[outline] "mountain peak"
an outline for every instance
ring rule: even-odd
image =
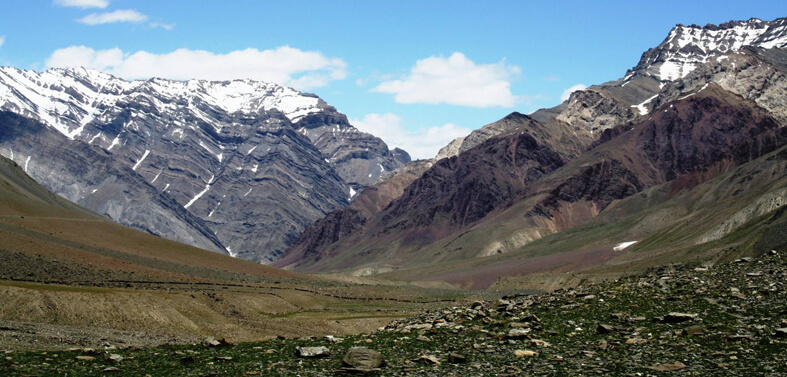
[[[755,47],[767,49],[776,48],[782,48],[787,46],[787,18],[781,18],[771,21],[766,21],[756,18],[752,18],[746,21],[731,21],[717,25],[709,24],[703,27],[696,25],[685,26],[681,24],[676,25],[660,45],[645,52],[634,71],[653,77],[662,82],[672,81],[685,77],[698,66],[728,53],[737,53],[747,47]]]

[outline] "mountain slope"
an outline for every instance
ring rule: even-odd
[[[370,235],[377,225],[366,222],[378,214],[385,218],[372,221],[386,223],[386,233],[390,228],[405,229],[414,237],[414,242],[430,242],[440,235],[477,220],[499,205],[503,205],[522,192],[529,182],[555,169],[580,153],[592,140],[581,130],[574,130],[559,121],[544,125],[523,114],[515,113],[474,132],[463,140],[461,148],[471,145],[485,145],[484,150],[430,162],[424,161],[400,172],[384,183],[361,193],[356,202],[344,209],[333,212],[306,230],[299,240],[276,265],[295,267],[300,259],[321,259],[326,254],[338,254],[337,249],[330,244],[358,234]],[[505,145],[489,139],[500,132],[510,136]],[[418,234],[418,229],[434,226],[427,234]]]
[[[361,274],[378,273],[394,278],[444,280],[477,287],[489,286],[498,276],[536,271],[512,260],[529,260],[527,249],[541,238],[583,228],[622,202],[652,188],[672,184],[676,196],[786,145],[784,102],[787,98],[785,43],[787,35],[784,18],[770,22],[755,20],[702,27],[678,25],[660,46],[645,53],[639,64],[623,78],[574,93],[569,100],[554,109],[542,110],[527,117],[517,113],[451,143],[437,157],[450,157],[436,163],[377,214],[354,224],[352,216],[345,217],[341,234],[320,239],[321,232],[309,232],[288,251],[281,263],[302,271],[346,270]],[[514,186],[508,174],[518,174],[518,166],[496,152],[511,147],[511,138],[519,133],[511,121],[519,116],[525,133],[535,138],[529,153],[546,144],[562,157],[559,166]],[[614,255],[612,245],[586,246],[572,242],[574,256],[551,248],[554,257],[542,255],[544,266],[572,265],[593,268]],[[723,233],[732,228],[728,220],[718,217],[711,222]],[[477,267],[498,259],[502,263],[491,270]],[[679,75],[660,74],[680,63]],[[466,203],[453,201],[455,191]],[[567,138],[553,134],[560,129]],[[757,186],[768,180],[760,176]],[[533,132],[542,128],[551,132]]]
[[[367,223],[364,232],[345,237],[345,241],[325,247],[326,253],[318,260],[301,261],[297,268],[306,271],[336,268],[360,267],[378,269],[381,265],[405,268],[487,256],[519,250],[534,240],[584,223],[594,218],[613,202],[630,196],[646,188],[692,175],[697,184],[787,144],[787,131],[761,108],[715,86],[711,86],[698,94],[667,105],[643,123],[625,125],[583,155],[567,163],[562,160],[553,169],[522,182],[520,186],[508,186],[505,174],[517,174],[519,170],[514,158],[501,158],[492,151],[512,145],[511,138],[522,138],[528,134],[515,133],[499,136],[455,158],[443,160],[408,187],[403,195]],[[459,195],[453,196],[443,187],[455,187]],[[525,145],[524,150],[534,154],[534,145]],[[451,198],[464,198],[458,203]]]
[[[167,234],[171,239],[214,251],[224,251],[221,243],[199,218],[186,211],[168,195],[157,190],[123,164],[113,160],[108,154],[83,144],[72,143],[60,133],[36,121],[8,112],[0,111],[0,152],[21,163],[25,172],[36,178],[38,182],[51,188],[64,198],[135,228],[159,235]],[[152,232],[151,224],[155,224],[155,228],[159,233]]]
[[[348,123],[346,117],[317,97],[273,84],[246,80],[219,82],[192,80],[184,82],[159,79],[129,82],[89,69],[53,69],[40,73],[0,67],[0,108],[39,120],[65,136],[64,147],[68,149],[93,148],[103,151],[112,161],[129,167],[122,173],[139,177],[160,192],[165,193],[188,213],[200,219],[221,251],[243,258],[264,262],[271,262],[313,221],[331,211],[346,206],[353,190],[360,190],[372,184],[388,170],[396,169],[410,160],[402,151],[391,152],[380,139],[358,131]],[[45,178],[53,175],[46,150],[26,148],[23,141],[7,137],[2,153],[17,160],[31,158],[30,174],[54,191],[125,224],[141,227],[152,233],[205,247],[205,242],[193,243],[164,224],[182,208],[132,223],[136,210],[126,205],[109,205],[112,195],[95,197],[93,183],[84,181],[81,173],[68,178],[68,189]],[[85,160],[78,165],[91,166],[94,162]]]
[[[0,279],[38,281],[53,283],[78,281],[93,284],[106,284],[119,280],[138,280],[199,281],[207,279],[224,279],[233,274],[239,280],[245,273],[262,279],[273,278],[297,278],[296,274],[232,258],[150,235],[117,224],[85,209],[47,190],[28,176],[18,164],[0,156],[0,232],[3,243],[0,249],[4,262],[0,270]]]

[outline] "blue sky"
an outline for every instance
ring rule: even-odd
[[[572,86],[597,84],[622,77],[646,49],[657,46],[676,23],[705,25],[755,17],[767,20],[787,16],[786,1],[553,1],[547,2],[515,1],[235,1],[51,0],[4,0],[0,17],[0,64],[41,71],[51,66],[88,65],[128,79],[152,77],[222,79],[246,77],[277,82],[315,93],[347,115],[357,127],[381,136],[389,145],[402,147],[417,157],[429,157],[451,139],[517,111],[525,113],[559,104],[562,93]]]

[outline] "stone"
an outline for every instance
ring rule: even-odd
[[[679,323],[694,320],[699,316],[696,314],[683,313],[675,312],[671,312],[665,316],[660,319],[660,322],[667,323]]]
[[[697,335],[701,335],[705,333],[705,329],[701,326],[695,326],[697,325],[693,326],[690,326],[683,330],[683,334],[692,336]]]
[[[91,356],[78,356],[77,355],[76,360],[83,361],[94,361],[95,359],[95,357]]]
[[[296,356],[304,358],[318,358],[330,356],[330,352],[328,348],[324,346],[319,346],[315,347],[296,347]]]
[[[466,363],[467,360],[465,356],[457,353],[450,353],[448,357],[448,362],[453,364]]]
[[[364,347],[351,347],[342,359],[342,365],[346,367],[362,369],[368,369],[379,368],[385,365],[385,361],[383,356],[380,352]]]
[[[118,354],[110,354],[109,356],[109,360],[115,363],[119,363],[120,362],[125,358]]]
[[[219,340],[219,345],[227,347],[228,346],[233,346],[234,344],[232,341],[227,338],[221,338],[223,339]]]
[[[409,325],[405,327],[405,331],[408,332],[414,330],[431,330],[433,326],[432,324],[424,323],[420,324],[417,324]]]
[[[414,361],[420,363],[434,365],[439,365],[441,364],[439,360],[436,356],[428,355],[423,355]]]
[[[222,344],[220,342],[213,337],[212,336],[208,336],[203,340],[203,344],[208,346],[215,347],[219,346]]]
[[[529,350],[515,350],[515,356],[519,358],[526,357],[532,357],[537,356],[537,352],[536,352]]]
[[[552,345],[550,343],[540,339],[533,339],[529,342],[535,346],[540,348],[544,348],[549,347]]]
[[[655,366],[648,368],[658,371],[678,371],[686,368],[686,365],[678,361],[677,362],[669,364],[659,364]]]
[[[417,341],[428,342],[432,340],[428,337],[423,335],[419,335],[416,339]]]
[[[528,328],[514,328],[510,330],[506,336],[510,339],[518,339],[527,338],[529,333],[532,331]]]
[[[616,330],[614,326],[606,324],[601,324],[600,322],[597,326],[597,332],[600,334],[607,334],[612,332]]]
[[[787,338],[787,328],[777,328],[775,332],[775,335],[778,337],[782,337]]]

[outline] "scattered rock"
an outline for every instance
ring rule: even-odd
[[[296,356],[304,358],[318,358],[330,356],[330,352],[328,348],[324,346],[319,346],[315,347],[296,347]]]
[[[76,360],[83,361],[94,361],[95,359],[95,357],[91,356],[87,356],[81,355],[83,356],[78,356],[77,355]]]
[[[778,337],[782,337],[787,338],[787,328],[777,328],[775,332],[775,335]]]

